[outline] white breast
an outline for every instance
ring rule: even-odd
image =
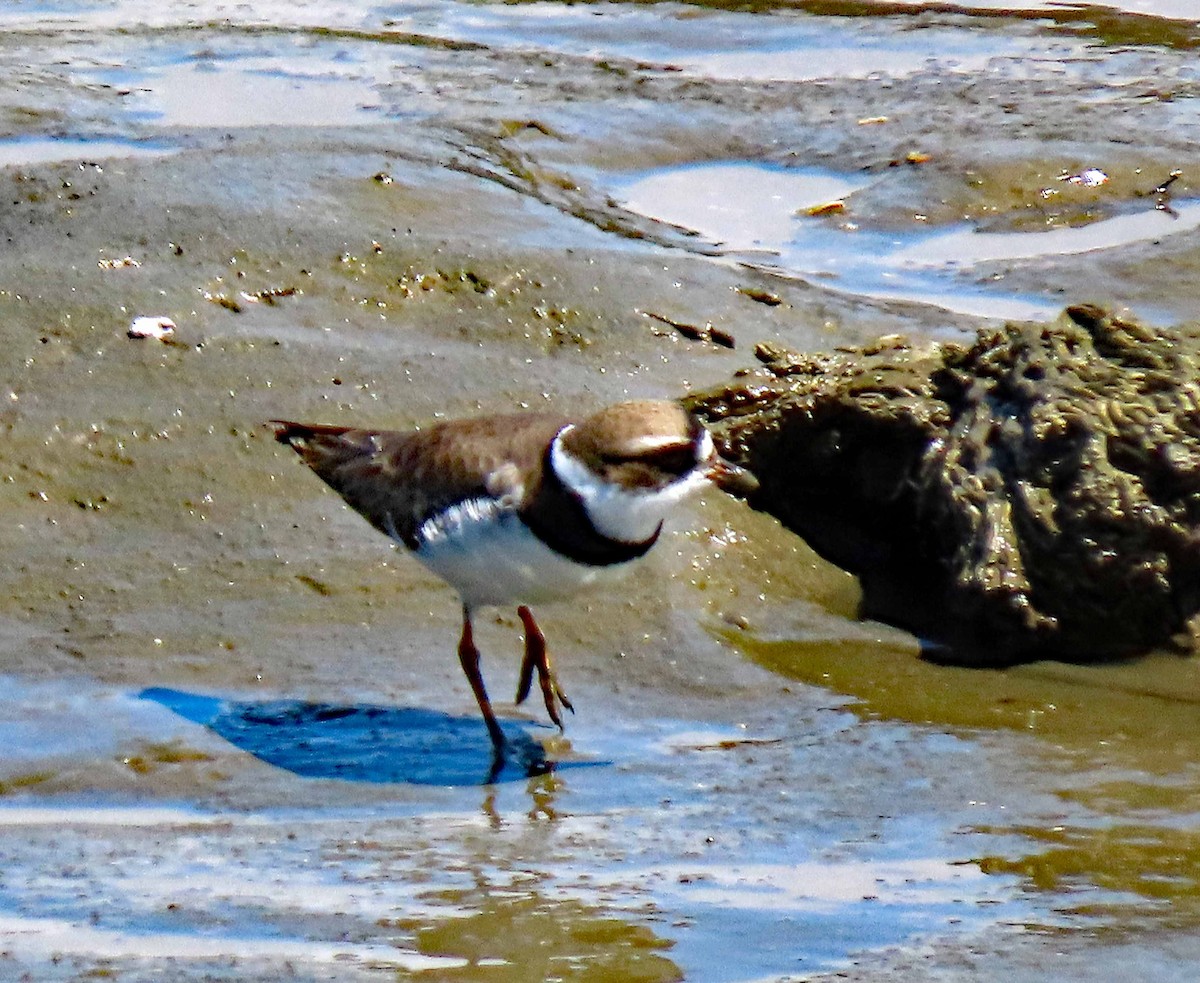
[[[592,585],[617,579],[631,564],[594,567],[570,561],[545,545],[524,525],[514,511],[486,498],[466,501],[427,521],[419,531],[423,544],[416,552],[417,558],[456,589],[467,606],[542,602],[568,598]]]

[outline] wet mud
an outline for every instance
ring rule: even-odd
[[[979,8],[722,10],[708,8],[293,4],[24,3],[0,15],[0,549],[0,742],[0,975],[41,979],[515,979],[632,980],[893,979],[1090,978],[1098,967],[1189,980],[1196,964],[1194,663],[1165,653],[1128,665],[971,672],[921,663],[917,638],[857,617],[859,586],[775,522],[715,493],[697,504],[620,590],[538,612],[577,710],[561,736],[516,709],[504,716],[555,767],[515,767],[489,785],[485,735],[452,653],[459,613],[453,595],[342,507],[274,443],[261,421],[278,416],[399,428],[449,415],[678,395],[723,380],[763,340],[813,352],[893,333],[960,341],[1005,304],[1125,303],[1166,324],[1195,310],[1195,236],[1124,231],[1110,248],[1062,252],[1052,243],[920,271],[899,291],[856,289],[858,275],[792,261],[785,246],[816,225],[851,259],[868,231],[912,244],[930,228],[1037,236],[1097,227],[1130,214],[1187,223],[1197,145],[1194,54],[1165,20],[1149,42],[1049,17],[1007,17]],[[823,201],[775,201],[779,239],[639,207],[622,195],[648,174],[724,162],[869,180],[826,215],[791,214]],[[515,687],[519,623],[508,611],[478,625],[495,703]],[[135,316],[171,318],[168,340],[126,336]],[[804,62],[821,49],[867,54],[841,64]],[[1091,167],[1109,178],[1093,189],[1065,180]],[[740,34],[760,42],[732,52],[721,40]]]

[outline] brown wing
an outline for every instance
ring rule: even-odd
[[[416,549],[420,525],[435,513],[467,499],[491,493],[523,497],[522,475],[537,475],[548,442],[569,420],[556,415],[520,414],[443,422],[415,432],[379,431],[274,420],[277,440],[295,449],[309,467],[380,531]]]

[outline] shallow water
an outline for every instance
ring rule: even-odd
[[[685,5],[591,4],[576,6],[537,2],[513,5],[437,6],[409,18],[397,17],[393,26],[485,45],[503,50],[534,50],[595,57],[618,57],[671,66],[674,73],[711,79],[753,81],[809,81],[827,78],[901,77],[940,66],[953,71],[981,70],[992,59],[1014,58],[1032,53],[1026,39],[997,37],[940,27],[882,35],[869,23],[843,22],[835,34],[821,18],[789,16],[782,12],[769,18],[724,11],[700,12]]]
[[[924,936],[969,939],[988,929],[1059,919],[1018,896],[1012,875],[984,873],[956,848],[954,828],[941,813],[976,785],[978,774],[956,790],[914,783],[901,810],[885,802],[882,789],[832,775],[889,770],[910,754],[973,770],[994,767],[993,755],[959,739],[880,723],[863,726],[841,710],[802,703],[799,715],[727,726],[665,720],[572,728],[574,744],[603,751],[526,782],[511,776],[484,790],[455,762],[425,796],[400,796],[371,777],[318,779],[321,740],[275,717],[276,740],[293,745],[292,765],[278,759],[272,771],[250,765],[262,802],[249,812],[219,793],[248,763],[217,739],[131,694],[60,681],[39,686],[14,682],[5,715],[37,708],[75,741],[45,749],[82,772],[92,754],[106,757],[140,745],[147,750],[121,758],[150,788],[161,773],[187,766],[199,805],[171,803],[27,799],[0,810],[5,829],[6,909],[0,921],[12,959],[32,966],[56,952],[72,967],[112,960],[133,979],[170,953],[178,964],[246,972],[293,960],[311,974],[332,963],[354,978],[381,969],[437,969],[445,979],[470,979],[500,965],[515,978],[528,978],[532,966],[506,936],[525,920],[531,949],[555,948],[565,978],[586,978],[600,966],[606,978],[748,980],[842,964],[847,950],[876,949]],[[334,754],[369,771],[384,759],[379,741],[352,739],[343,729]],[[387,770],[424,756],[385,739]],[[733,962],[719,957],[737,936],[754,939],[754,949]],[[401,742],[423,725],[376,718],[377,728],[400,727]],[[2,724],[7,740],[20,747],[25,736]],[[52,855],[69,869],[46,869]]]
[[[1092,8],[1033,3],[1011,16],[988,2],[866,16],[858,4],[727,10],[720,4],[242,3],[48,0],[0,9],[0,183],[10,193],[0,223],[0,515],[0,749],[0,976],[63,979],[427,978],[469,980],[1094,979],[1097,972],[1190,981],[1200,963],[1194,659],[1165,653],[1125,665],[970,672],[922,663],[915,638],[855,618],[857,586],[772,522],[718,497],[700,503],[619,591],[541,614],[577,713],[559,736],[534,708],[509,709],[519,626],[508,612],[479,624],[487,678],[521,753],[497,771],[453,654],[458,606],[443,585],[386,546],[268,438],[259,421],[278,416],[405,426],[441,415],[668,395],[729,377],[761,339],[821,349],[891,333],[960,338],[986,320],[1099,299],[1166,322],[1195,311],[1197,75],[1185,10],[1167,0]],[[125,338],[136,315],[172,317],[175,344]],[[735,350],[679,336],[671,323],[722,328]],[[1109,180],[1072,182],[1091,167]]]
[[[888,179],[740,162],[695,165],[651,171],[615,188],[614,195],[633,211],[698,232],[736,260],[786,276],[796,276],[871,297],[935,303],[951,310],[983,317],[1048,320],[1057,314],[1061,301],[1027,292],[1008,294],[990,282],[986,270],[998,263],[1112,252],[1191,233],[1200,225],[1200,203],[1192,199],[1171,201],[1169,211],[1155,207],[1153,197],[1135,210],[1075,227],[1047,221],[1047,228],[993,233],[964,222],[931,229],[923,215],[912,231],[871,228],[852,221],[855,191]],[[830,216],[807,214],[836,203]]]

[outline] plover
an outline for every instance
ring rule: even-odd
[[[481,606],[515,604],[524,628],[525,648],[516,697],[517,704],[527,698],[536,671],[548,716],[562,730],[561,708],[574,709],[552,670],[543,635],[528,604],[563,599],[625,570],[654,546],[670,511],[709,481],[739,494],[752,490],[753,478],[716,454],[710,434],[677,404],[663,400],[619,403],[581,419],[546,413],[511,414],[440,422],[404,433],[273,420],[277,440],[294,448],[307,465],[377,529],[407,549],[457,591],[462,603],[462,629],[457,652],[497,753],[506,741],[486,693],[472,627],[472,613]]]

